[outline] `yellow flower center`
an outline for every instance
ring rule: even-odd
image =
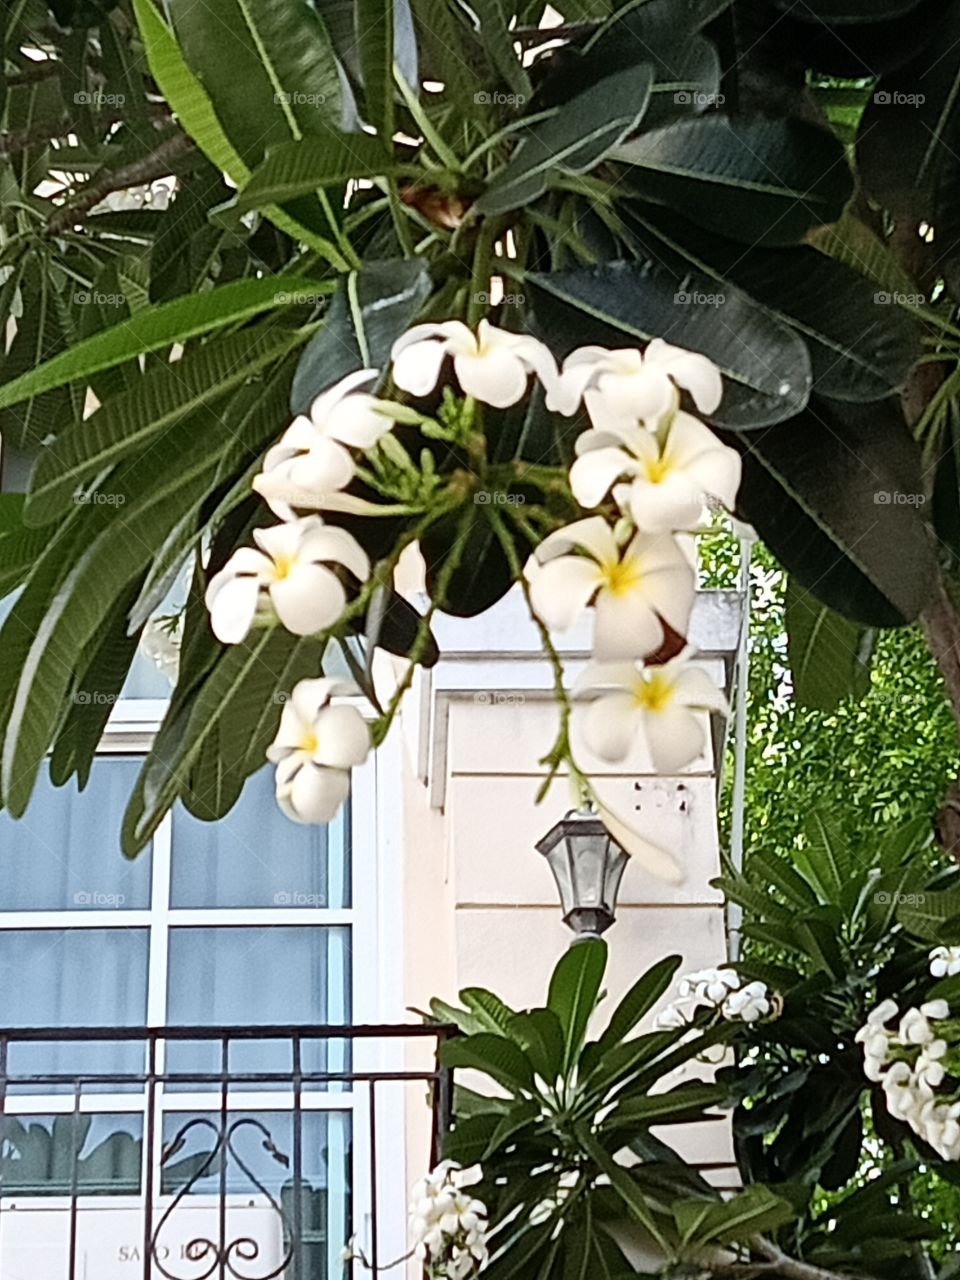
[[[602,565],[601,569],[606,587],[612,594],[619,596],[628,594],[636,589],[640,584],[642,577],[638,561],[634,558],[618,561],[608,562]]]
[[[646,467],[647,479],[654,484],[658,484],[664,481],[673,469],[668,458],[662,455],[646,461]]]
[[[274,572],[276,580],[282,580],[288,577],[297,563],[294,557],[286,556],[281,556],[274,559]]]
[[[674,685],[658,670],[653,670],[638,680],[634,689],[634,696],[637,704],[647,710],[655,712],[663,711],[673,699],[674,693]]]
[[[299,748],[304,752],[311,755],[317,750],[319,743],[318,737],[314,731],[311,730],[304,733],[300,741]]]

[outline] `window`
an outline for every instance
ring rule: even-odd
[[[118,705],[84,793],[73,782],[57,789],[44,777],[23,819],[0,812],[0,1026],[19,1028],[339,1024],[380,1018],[376,1007],[377,829],[373,763],[355,778],[354,801],[326,828],[300,826],[285,819],[275,804],[270,767],[251,778],[234,810],[219,823],[201,822],[179,807],[162,822],[149,848],[131,863],[119,854],[119,830],[128,796],[163,706],[148,672],[140,672],[132,686],[151,695]],[[117,1214],[143,1203],[148,1109],[142,1085],[86,1081],[77,1100],[69,1084],[10,1087],[0,1128],[0,1267],[9,1250],[29,1250],[12,1224],[26,1201],[55,1206],[70,1192],[68,1171],[76,1154],[77,1191],[103,1214],[106,1196]],[[351,1086],[343,1081],[303,1090],[302,1167],[306,1188],[299,1212],[309,1264],[303,1280],[331,1280],[344,1274],[339,1260],[353,1205],[370,1199],[357,1155]],[[183,1079],[159,1086],[156,1150],[158,1213],[199,1172],[185,1201],[205,1224],[218,1180],[202,1167],[221,1114],[220,1085]],[[291,1193],[289,1168],[281,1159],[293,1142],[291,1102],[282,1085],[254,1083],[229,1091],[228,1108],[237,1151],[266,1192],[255,1190],[239,1164],[231,1166],[226,1188],[257,1230],[256,1208],[265,1194],[284,1206]],[[136,1074],[144,1070],[145,1042],[107,1038],[86,1044],[22,1043],[10,1045],[9,1069],[14,1074]],[[290,1044],[267,1039],[231,1045],[230,1071],[259,1074],[290,1071]],[[220,1070],[218,1046],[189,1040],[166,1043],[163,1069],[188,1077]],[[346,1040],[305,1041],[302,1068],[336,1073],[352,1065]],[[175,1157],[159,1160],[162,1148],[180,1140]]]

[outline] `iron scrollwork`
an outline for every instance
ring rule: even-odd
[[[279,1163],[289,1167],[289,1158],[278,1149],[265,1125],[254,1117],[241,1117],[228,1124],[217,1125],[208,1117],[195,1117],[182,1126],[171,1143],[165,1147],[160,1162],[162,1168],[184,1147],[188,1133],[195,1128],[208,1128],[216,1138],[211,1150],[178,1192],[161,1217],[151,1240],[150,1257],[153,1264],[167,1280],[208,1280],[219,1269],[237,1280],[274,1280],[285,1272],[294,1257],[295,1242],[291,1224],[281,1203],[256,1175],[234,1146],[234,1138],[241,1129],[252,1128],[261,1133],[263,1148]],[[238,1266],[256,1262],[261,1252],[259,1243],[252,1236],[241,1236],[229,1241],[224,1238],[217,1241],[201,1236],[188,1241],[182,1255],[190,1262],[203,1264],[209,1257],[209,1264],[205,1270],[187,1277],[170,1270],[165,1264],[170,1258],[159,1256],[163,1248],[161,1237],[164,1228],[185,1198],[210,1171],[219,1157],[224,1162],[232,1161],[266,1199],[281,1221],[285,1246],[282,1261],[267,1272],[253,1273],[248,1269],[238,1270]]]

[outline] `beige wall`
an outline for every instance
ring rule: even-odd
[[[533,803],[543,774],[538,764],[556,733],[556,710],[548,693],[552,675],[516,595],[473,622],[442,619],[437,629],[442,655],[439,665],[420,682],[404,714],[405,878],[405,979],[408,1005],[423,1008],[433,994],[452,1001],[463,986],[485,985],[519,1008],[543,1002],[552,966],[572,937],[560,918],[557,891],[547,865],[533,845],[572,804],[565,777],[560,777],[539,807]],[[599,794],[650,838],[674,851],[686,874],[679,887],[656,879],[634,862],[628,866],[620,893],[617,921],[606,936],[611,951],[606,986],[612,1004],[646,967],[666,954],[680,953],[685,969],[720,963],[726,954],[721,898],[708,881],[718,874],[717,773],[723,726],[706,722],[708,744],[703,755],[678,776],[659,776],[641,748],[616,770],[590,755],[574,733],[577,760],[595,778]],[[726,686],[739,637],[740,599],[726,592],[699,598],[692,632],[704,664]],[[712,1125],[709,1131],[685,1134],[684,1145],[704,1164],[729,1162],[729,1136]],[[589,637],[582,632],[566,637],[563,652],[572,679],[589,655]]]

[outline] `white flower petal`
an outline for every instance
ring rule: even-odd
[[[536,614],[551,630],[566,631],[576,623],[600,584],[600,576],[597,564],[585,557],[563,556],[535,569],[529,576],[531,600]]]
[[[368,556],[354,536],[346,530],[334,525],[324,525],[310,530],[303,540],[301,554],[304,559],[314,561],[330,561],[342,564],[361,582],[366,581],[370,573],[370,565]]]
[[[303,823],[329,823],[350,794],[350,774],[345,771],[305,763],[297,772],[282,794],[278,784],[277,798],[285,812],[297,821]]]
[[[659,711],[645,710],[642,719],[643,729],[654,765],[659,772],[670,774],[678,772],[699,756],[704,749],[706,737],[702,724],[691,711],[681,708],[668,707]]]
[[[718,408],[722,398],[723,390],[721,374],[716,365],[705,356],[673,346],[660,339],[653,339],[644,352],[645,360],[663,369],[679,387],[689,391],[700,412],[710,414]]]
[[[392,372],[393,380],[397,387],[417,397],[427,396],[436,387],[446,352],[443,344],[432,339],[413,343],[395,351]]]
[[[486,404],[499,408],[509,407],[522,399],[527,391],[528,373],[523,363],[508,349],[495,346],[478,354],[459,354],[454,357],[454,369],[462,390],[467,394]]]
[[[622,476],[635,470],[636,465],[627,452],[619,448],[600,448],[582,453],[574,462],[570,469],[569,478],[571,489],[576,500],[582,507],[589,508],[598,506],[615,482]]]
[[[596,699],[586,710],[582,718],[582,730],[584,739],[592,752],[608,762],[618,762],[625,759],[633,747],[641,721],[641,712],[633,695],[628,692],[616,692]]]
[[[369,729],[361,714],[355,707],[343,704],[323,708],[317,717],[315,727],[318,745],[312,756],[314,764],[346,769],[361,764],[367,758],[371,745]]]
[[[220,641],[227,644],[236,644],[241,642],[249,632],[256,612],[261,585],[254,576],[237,576],[224,570],[210,581],[205,598],[213,632]]]
[[[297,564],[287,576],[271,584],[269,588],[270,597],[281,623],[295,635],[312,635],[329,627],[338,619],[346,604],[346,596],[342,584],[327,567],[317,564]]]
[[[659,878],[675,884],[683,883],[684,874],[674,858],[665,850],[653,844],[628,825],[628,823],[603,802],[598,800],[598,809],[603,823],[614,840],[643,867]]]
[[[596,601],[593,646],[594,656],[601,662],[619,661],[642,657],[655,651],[663,642],[663,626],[646,600],[636,591],[618,595],[602,589]]]
[[[581,548],[589,552],[599,562],[619,560],[619,549],[612,531],[606,520],[601,516],[593,516],[572,523],[548,535],[538,546],[535,553],[541,563],[568,552],[573,548]]]

